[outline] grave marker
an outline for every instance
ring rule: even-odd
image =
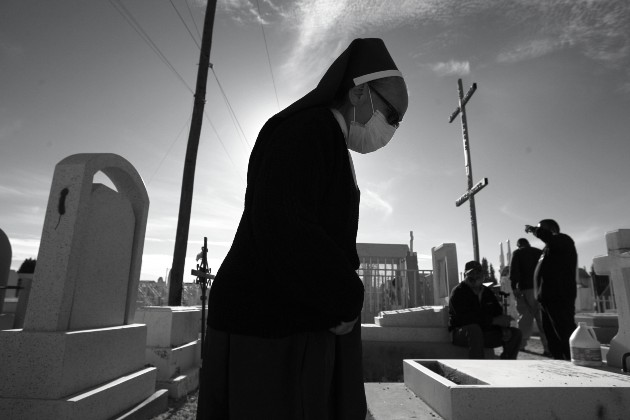
[[[117,415],[150,397],[155,389],[156,369],[145,365],[146,325],[132,324],[133,320],[149,201],[143,182],[133,166],[121,157],[113,154],[79,154],[68,157],[57,164],[53,178],[31,293],[24,321],[24,329],[0,331],[0,357],[5,363],[0,372],[0,411],[4,419],[45,418],[80,419],[106,419]],[[118,191],[93,183],[94,175],[100,171],[108,176]]]
[[[474,259],[480,262],[479,254],[479,250],[476,211],[474,196],[477,193],[488,184],[488,178],[485,178],[473,186],[472,166],[471,162],[466,111],[465,106],[477,89],[477,85],[475,82],[464,97],[463,92],[462,80],[458,78],[458,87],[459,105],[449,118],[449,124],[461,113],[461,119],[466,172],[467,175],[468,189],[456,202],[457,207],[469,200],[471,222],[473,241]]]
[[[630,352],[630,229],[621,229],[605,233],[608,252],[608,256],[597,256],[593,261],[594,271],[599,275],[609,275],[614,291],[618,317],[618,332],[610,342],[610,348],[606,356],[607,365],[622,368],[623,357]]]

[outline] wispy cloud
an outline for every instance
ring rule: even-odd
[[[498,54],[497,59],[498,63],[504,63],[511,64],[540,57],[545,55],[560,48],[563,44],[560,40],[546,39],[536,39],[538,40],[529,41],[513,46],[509,51],[505,51]]]
[[[606,229],[601,226],[589,226],[577,231],[570,233],[570,235],[578,246],[587,244],[596,241],[603,241],[604,236],[605,238]]]
[[[390,216],[393,212],[393,206],[377,193],[374,191],[369,189],[365,189],[362,196],[361,204],[368,208],[384,214],[386,216]]]
[[[451,60],[447,62],[434,63],[430,66],[432,70],[440,76],[452,76],[450,75],[464,76],[470,74],[470,63],[467,61],[459,61]]]

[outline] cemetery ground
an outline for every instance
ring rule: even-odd
[[[197,406],[198,390],[178,400],[169,399],[168,406],[168,411],[152,418],[151,420],[186,420],[195,419]],[[543,347],[539,337],[530,337],[525,351],[519,351],[518,360],[544,360],[549,358],[543,355]],[[502,350],[500,347],[495,349],[495,354],[498,358]],[[371,419],[370,413],[366,419],[367,420]],[[436,419],[436,416],[431,416],[430,419]]]

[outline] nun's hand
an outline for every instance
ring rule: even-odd
[[[336,335],[344,335],[350,333],[358,319],[358,317],[353,320],[348,322],[346,322],[342,321],[340,324],[335,327],[329,329],[330,332]]]

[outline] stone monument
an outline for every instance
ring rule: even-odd
[[[459,283],[459,278],[457,260],[456,244],[452,243],[444,243],[440,245],[432,248],[433,275],[434,305],[448,305],[448,301],[451,289]]]
[[[3,419],[107,419],[134,410],[151,400],[163,402],[165,408],[165,390],[155,394],[156,368],[145,366],[146,326],[133,323],[149,202],[144,184],[133,166],[122,157],[112,154],[77,154],[64,159],[56,166],[46,213],[39,252],[23,329],[0,331],[0,359],[4,362],[0,374],[0,409]],[[116,189],[93,183],[94,175],[100,171],[109,177]]]
[[[621,229],[605,233],[608,252],[608,256],[597,257],[592,261],[596,274],[610,276],[614,291],[618,317],[618,332],[610,342],[610,348],[606,356],[607,366],[621,368],[624,357],[628,357],[627,363],[630,365],[630,323],[630,229]]]
[[[5,289],[8,284],[9,276],[11,270],[10,268],[12,257],[12,248],[9,240],[7,236],[4,231],[0,228],[0,314],[2,311],[4,300],[6,289]]]

